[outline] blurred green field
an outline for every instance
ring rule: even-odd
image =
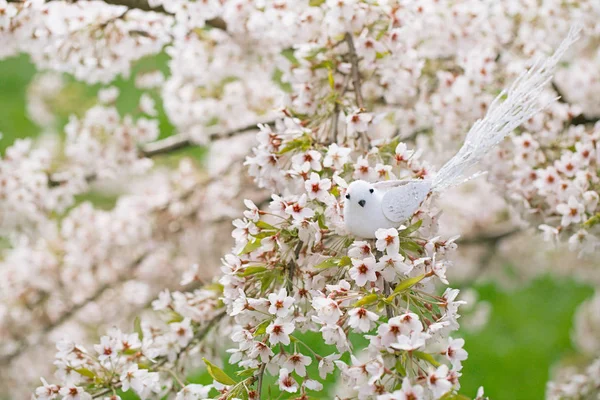
[[[478,333],[460,332],[459,336],[464,337],[470,356],[464,364],[461,393],[473,398],[480,384],[484,386],[487,395],[496,400],[521,400],[542,399],[551,366],[557,361],[570,356],[574,353],[570,338],[574,309],[593,293],[591,288],[567,279],[545,276],[511,291],[505,291],[493,283],[477,284],[475,288],[481,300],[489,302],[492,308],[490,322]],[[37,136],[42,130],[26,117],[26,88],[36,71],[25,56],[0,61],[0,131],[3,135],[0,145],[0,153],[17,138]],[[61,125],[65,123],[70,112],[81,115],[92,103],[99,86],[87,86],[70,80],[64,92],[65,98],[58,102],[61,108],[57,110]],[[117,106],[121,112],[135,112],[138,106],[140,91],[134,88],[130,79],[120,79],[114,84],[122,90]],[[144,60],[136,66],[136,70],[166,69],[166,56],[159,56]],[[313,349],[329,354],[328,346],[324,345],[317,334],[309,334],[299,337]],[[100,207],[111,207],[115,199],[97,193],[84,196],[79,200],[90,200]],[[173,128],[157,102],[160,112],[162,137],[173,134]],[[200,371],[189,379],[198,383],[209,383],[212,379],[204,372]],[[204,149],[196,148],[183,153],[200,161],[204,153]],[[271,397],[276,397],[279,393],[271,380],[265,380],[265,393],[269,393],[267,386],[272,387]],[[161,163],[174,163],[182,154],[161,159]],[[231,376],[235,376],[235,369],[230,366],[224,368]],[[327,388],[332,389],[335,381],[331,377]],[[308,370],[316,368],[316,360]],[[136,398],[127,394],[124,399]],[[333,398],[326,396],[314,398]]]

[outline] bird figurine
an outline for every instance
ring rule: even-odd
[[[361,180],[354,181],[347,188],[344,201],[344,219],[347,230],[357,238],[373,239],[377,230],[383,228],[397,228],[414,214],[431,192],[438,192],[465,182],[477,174],[465,178],[464,173],[479,162],[483,156],[496,146],[512,131],[545,107],[539,100],[544,87],[552,78],[552,74],[558,62],[569,46],[578,39],[580,27],[573,27],[552,56],[544,61],[539,60],[527,71],[521,74],[509,88],[501,92],[492,103],[483,119],[478,119],[468,132],[463,145],[457,153],[430,179],[394,180],[371,183]]]

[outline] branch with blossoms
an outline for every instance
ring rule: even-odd
[[[428,392],[439,398],[457,385],[461,363],[466,357],[461,340],[448,338],[447,334],[457,329],[458,307],[463,303],[456,300],[457,290],[446,289],[441,295],[436,293],[434,282],[446,283],[445,270],[450,265],[445,256],[456,247],[452,241],[428,240],[420,233],[434,230],[435,216],[421,210],[409,226],[379,231],[374,242],[355,241],[340,233],[344,230],[337,196],[344,197],[346,179],[370,172],[350,157],[350,152],[334,144],[327,147],[307,142],[310,128],[273,132],[269,126],[261,126],[263,141],[247,161],[257,179],[269,177],[297,181],[300,193],[284,197],[274,196],[267,210],[261,210],[248,201],[244,220],[236,220],[233,235],[236,240],[233,252],[226,256],[220,292],[228,314],[235,321],[230,362],[239,366],[239,379],[229,376],[212,364],[207,364],[221,394],[226,397],[254,396],[263,389],[258,386],[263,374],[275,375],[282,392],[299,392],[305,394],[322,388],[321,380],[337,367],[357,390],[380,395],[397,387],[406,394]],[[397,156],[405,146],[389,143],[378,148],[372,161],[393,162],[387,173],[395,175],[422,169],[418,158],[397,162]],[[304,329],[320,331],[323,339],[330,347],[331,354],[316,354],[298,335]],[[354,335],[366,336],[370,342],[367,360],[357,361],[352,343]],[[255,163],[262,158],[261,152],[271,152],[283,166],[291,163],[292,169],[287,170],[267,165],[260,167]],[[145,371],[134,389],[142,398],[151,385]],[[298,166],[307,165],[313,171],[305,175],[292,173]],[[315,358],[320,361],[318,371],[310,372],[306,368]],[[442,350],[431,347],[434,339],[448,342]],[[121,368],[113,373],[121,376],[120,386],[128,372]],[[379,311],[384,308],[390,309],[390,317],[380,317]],[[353,356],[350,365],[340,360],[345,354]],[[96,390],[86,386],[86,392],[94,394]],[[392,290],[385,293],[386,284]]]
[[[509,9],[488,10],[478,2],[455,2],[444,8],[422,6],[417,2],[401,7],[373,1],[243,2],[166,0],[107,2],[28,2],[26,7],[0,4],[0,29],[6,38],[3,54],[28,53],[38,68],[65,71],[88,83],[108,83],[118,76],[128,76],[135,61],[164,51],[169,57],[169,76],[158,84],[166,113],[180,135],[151,144],[159,135],[156,120],[119,118],[112,107],[99,106],[68,124],[66,168],[57,170],[42,151],[20,144],[10,151],[6,164],[11,179],[24,171],[42,185],[27,185],[7,203],[37,223],[41,216],[69,208],[75,195],[85,190],[87,177],[115,177],[129,172],[141,177],[149,171],[150,161],[140,155],[140,146],[148,157],[207,140],[212,132],[229,132],[259,120],[272,121],[283,97],[285,115],[276,123],[261,128],[246,164],[257,185],[270,193],[280,193],[260,208],[249,202],[244,218],[235,221],[235,247],[226,258],[220,283],[189,292],[163,293],[154,306],[163,323],[144,322],[133,336],[111,331],[94,350],[61,343],[57,361],[59,386],[45,383],[38,391],[38,398],[118,396],[118,390],[132,391],[145,398],[174,394],[180,399],[215,397],[265,398],[264,383],[273,376],[282,395],[318,392],[328,374],[338,370],[354,396],[383,399],[434,397],[456,398],[464,353],[462,340],[454,338],[460,302],[445,276],[455,241],[437,238],[438,213],[431,197],[403,227],[378,232],[376,241],[355,241],[344,228],[341,201],[351,180],[429,179],[433,166],[453,152],[470,125],[484,114],[498,90],[536,53],[565,33],[559,27],[571,25],[556,12],[547,28],[539,10],[525,9],[516,16]],[[596,229],[598,220],[592,192],[596,191],[593,160],[584,165],[591,176],[566,179],[572,171],[567,162],[559,184],[549,190],[535,175],[575,148],[574,159],[596,155],[597,138],[583,139],[584,149],[576,148],[582,133],[574,129],[564,139],[559,136],[573,108],[554,105],[523,127],[541,138],[542,153],[530,150],[536,144],[523,140],[524,151],[515,153],[508,178],[498,171],[491,175],[528,204],[526,216],[539,215],[563,236],[584,225]],[[198,365],[200,351],[210,360],[218,355],[207,351],[215,335],[221,338],[233,329],[230,364],[238,366],[232,377],[209,361],[205,363],[215,382],[208,386],[188,384],[184,376]],[[316,331],[329,346],[327,353],[317,354],[302,338],[303,331]],[[195,205],[199,212],[212,213],[223,200],[218,195]],[[224,310],[229,316],[218,332],[204,333]],[[112,266],[125,251],[117,251],[104,258],[100,268]],[[143,237],[124,249],[136,249],[157,244]],[[82,253],[99,248],[82,241],[73,246]],[[117,209],[127,215],[138,208],[121,206],[133,200],[126,196]],[[67,182],[46,191],[48,170],[54,180]],[[221,189],[235,198],[239,193],[226,180]],[[421,151],[413,151],[398,138],[412,138]],[[367,349],[354,348],[353,341],[361,337],[370,343]],[[118,232],[133,223],[120,215]],[[508,40],[507,57],[497,57]],[[186,229],[189,238],[205,231]],[[183,205],[177,203],[171,209],[176,215]],[[518,131],[514,142],[528,138]],[[569,224],[556,225],[565,214]],[[579,2],[572,13],[595,15],[578,10]],[[162,233],[169,238],[170,223]],[[133,221],[144,221],[144,212]],[[590,32],[598,20],[592,17]]]
[[[216,386],[200,387],[187,384],[174,364],[163,374],[144,360],[155,358],[142,351],[139,359],[124,361],[125,352],[109,344],[118,336],[104,338],[96,349],[99,362],[85,365],[88,372],[71,377],[73,388],[99,397],[117,388],[134,390],[142,399],[154,393],[177,391],[179,397],[192,390],[204,391],[206,397],[214,389],[224,398],[256,398],[265,375],[275,376],[280,393],[307,393],[322,391],[325,377],[337,368],[350,388],[360,396],[376,396],[381,399],[425,395],[435,398],[456,396],[462,363],[466,358],[462,340],[452,338],[451,333],[458,329],[458,289],[439,290],[436,285],[448,285],[446,270],[451,264],[447,257],[456,247],[454,241],[436,238],[437,213],[427,201],[405,227],[378,230],[375,241],[360,241],[348,236],[343,221],[341,200],[345,194],[348,181],[355,179],[373,180],[429,176],[430,172],[419,156],[397,139],[372,143],[365,133],[372,121],[371,115],[346,98],[326,79],[317,83],[334,91],[324,96],[341,105],[339,111],[346,115],[345,146],[337,143],[326,145],[315,139],[323,136],[319,118],[300,117],[295,109],[286,109],[284,118],[272,126],[260,124],[259,143],[245,162],[259,187],[286,195],[274,195],[266,211],[247,201],[243,219],[234,221],[234,248],[224,257],[223,274],[209,299],[220,298],[233,324],[230,364],[238,366],[237,376],[230,376],[211,362],[205,361]],[[143,337],[147,344],[172,362],[188,349],[186,340],[175,345],[179,337],[191,338],[201,326],[189,325],[189,314],[180,314],[170,326],[170,339]],[[318,354],[301,339],[304,330],[319,332],[330,354]],[[173,299],[185,296],[187,304],[203,304],[207,288],[191,293],[173,295]],[[356,337],[363,337],[370,343],[364,354],[358,354],[352,343]],[[367,146],[351,147],[353,133],[363,133]],[[58,358],[74,371],[72,353],[60,353]],[[217,311],[205,306],[197,318],[204,322]],[[172,301],[164,298],[153,305],[156,310],[168,309]],[[357,67],[356,51],[350,43],[347,50]],[[306,368],[318,360],[318,369]],[[354,82],[355,93],[360,90],[360,82]],[[48,390],[46,385],[38,389],[41,394]],[[304,62],[317,63],[308,57]]]

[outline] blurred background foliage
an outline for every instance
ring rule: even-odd
[[[474,288],[480,300],[490,304],[490,316],[488,322],[480,329],[475,331],[463,330],[459,333],[466,341],[469,358],[464,364],[461,393],[473,398],[479,386],[483,385],[487,395],[496,400],[521,400],[540,399],[544,397],[546,383],[550,376],[552,365],[577,356],[570,337],[575,309],[580,303],[592,295],[593,290],[585,284],[561,277],[543,276],[531,282],[523,283],[516,282],[513,288],[507,289],[493,282],[471,283],[463,286]],[[36,137],[46,130],[29,120],[27,114],[27,88],[37,72],[25,55],[0,61],[0,153],[19,138]],[[81,115],[96,102],[96,95],[101,85],[88,86],[65,77],[67,83],[59,95],[54,100],[54,111],[58,117],[57,131],[60,136],[70,114]],[[121,90],[116,106],[122,114],[139,115],[138,106],[141,91],[134,86],[132,79],[120,78],[112,84]],[[133,70],[132,76],[141,71],[160,70],[167,74],[167,56],[160,55],[141,60]],[[200,162],[206,150],[202,148],[194,148],[157,159],[158,164],[173,165],[181,156],[188,156]],[[100,192],[94,192],[81,197],[78,201],[91,201],[96,207],[109,208],[114,204],[114,197]],[[153,93],[159,113],[161,137],[166,137],[174,133],[161,105],[158,93]],[[323,344],[317,334],[306,334],[299,338],[321,354],[327,354],[327,345]],[[265,393],[270,393],[270,397],[275,398],[280,394],[273,379],[265,380]],[[210,383],[212,379],[205,371],[199,371],[189,380],[198,383]],[[222,362],[227,373],[235,377],[235,369],[228,365],[225,354]],[[335,377],[330,376],[328,381],[330,391],[335,387]],[[122,399],[136,399],[133,395],[125,394]],[[309,368],[316,369],[317,363],[316,359]],[[354,343],[357,349],[365,344]]]

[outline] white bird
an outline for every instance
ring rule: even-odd
[[[497,145],[512,131],[545,107],[539,105],[540,95],[544,87],[552,78],[552,73],[558,62],[569,46],[578,39],[581,27],[574,27],[551,57],[544,61],[538,60],[531,69],[521,74],[508,89],[501,92],[491,104],[484,118],[476,121],[468,133],[462,147],[437,173],[432,179],[422,180],[397,180],[372,183],[361,180],[353,181],[347,189],[344,204],[344,218],[347,231],[360,238],[370,239],[375,238],[375,232],[381,228],[395,228],[412,216],[431,192],[438,192],[465,182],[473,177],[464,178],[463,173],[478,163],[481,158]]]

